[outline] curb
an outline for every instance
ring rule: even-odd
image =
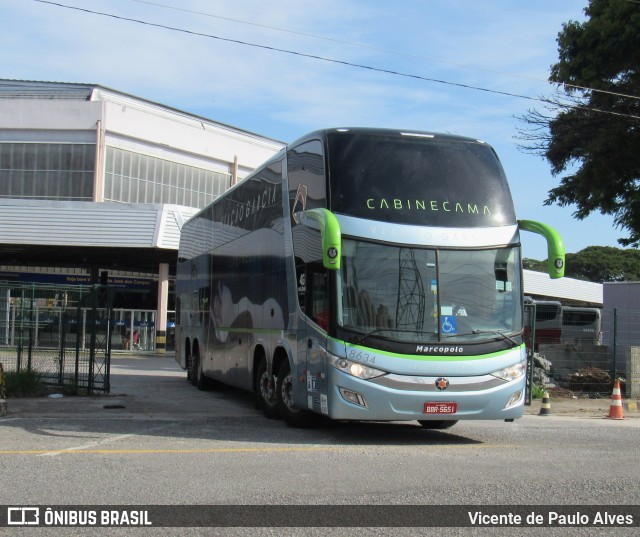
[[[624,401],[623,404],[625,411],[634,412],[639,412],[640,410],[640,404],[636,401]]]

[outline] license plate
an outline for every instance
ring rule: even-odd
[[[455,414],[457,411],[457,403],[453,402],[425,402],[423,412],[425,414]]]

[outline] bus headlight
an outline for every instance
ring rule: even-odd
[[[351,361],[344,358],[340,358],[331,354],[327,351],[326,355],[329,362],[335,368],[350,375],[366,380],[384,375],[385,372],[360,363]]]
[[[491,375],[502,379],[506,381],[511,381],[516,380],[520,378],[525,375],[526,371],[527,361],[522,361],[522,362],[506,368],[496,371],[494,371]]]

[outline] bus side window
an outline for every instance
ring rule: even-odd
[[[311,140],[289,150],[287,158],[287,166],[289,189],[289,197],[290,209],[293,217],[294,213],[314,208],[327,206],[326,180],[325,175],[323,144],[318,140]]]
[[[305,307],[306,299],[307,284],[306,279],[306,265],[298,258],[296,258],[296,279],[297,288],[298,300],[300,308],[304,313],[306,311]]]
[[[328,275],[322,263],[313,263],[308,265],[300,264],[296,264],[298,298],[300,307],[303,312],[315,322],[324,329],[328,329],[329,313],[327,284],[328,286]]]
[[[208,318],[209,310],[209,304],[210,288],[206,287],[199,290],[199,301],[200,323],[205,324]]]
[[[307,315],[317,323],[322,329],[327,330],[329,325],[329,314],[327,284],[328,286],[328,276],[325,268],[320,264],[315,263],[308,266],[307,277],[307,281],[310,288],[309,299],[307,303]]]

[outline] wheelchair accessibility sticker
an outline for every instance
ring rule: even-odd
[[[452,316],[446,315],[441,317],[441,330],[443,334],[457,334],[457,316]]]

